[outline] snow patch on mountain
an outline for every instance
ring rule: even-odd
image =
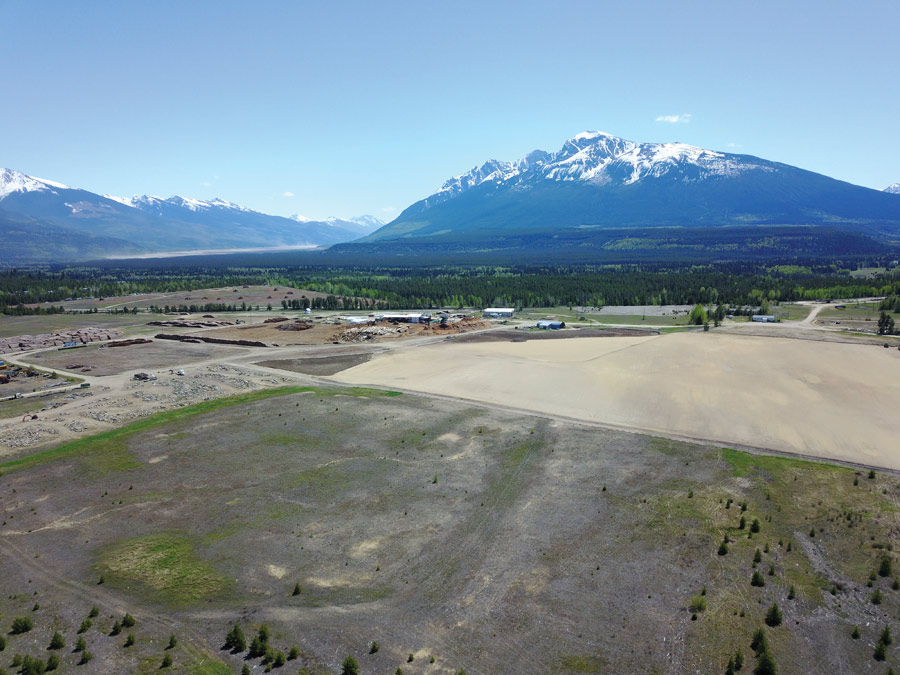
[[[164,206],[171,206],[197,212],[214,208],[236,210],[244,212],[254,212],[250,209],[239,205],[235,203],[217,198],[209,201],[205,201],[191,198],[185,198],[177,195],[167,198],[156,196],[147,195],[127,197],[121,197],[105,194],[104,197],[130,207],[145,211],[157,211]]]
[[[882,190],[885,192],[896,194],[900,194],[900,183],[895,183]]]
[[[742,156],[725,154],[682,143],[639,143],[620,138],[601,131],[587,131],[578,134],[564,143],[558,152],[553,153],[537,150],[514,162],[491,160],[445,182],[438,192],[426,199],[426,207],[442,202],[470,189],[486,183],[521,185],[541,180],[570,182],[575,181],[603,184],[617,182],[624,185],[631,185],[647,178],[658,178],[671,173],[684,182],[718,176],[734,176],[745,171],[775,171],[771,165]]]
[[[30,176],[14,170],[3,168],[0,172],[0,201],[14,192],[50,191],[55,193],[55,189],[73,189],[68,186],[57,182]]]

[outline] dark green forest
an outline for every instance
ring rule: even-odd
[[[158,261],[155,265],[79,267],[25,271],[0,271],[0,311],[6,314],[39,313],[60,311],[55,303],[78,297],[104,297],[256,284],[294,286],[327,294],[308,303],[315,309],[421,308],[505,306],[526,307],[720,303],[735,305],[758,305],[763,300],[774,302],[872,296],[900,296],[900,274],[889,272],[858,279],[838,263],[777,265],[741,262],[673,266],[658,264],[590,266],[526,266],[340,267],[305,265],[252,266],[197,264],[168,266]],[[194,307],[196,311],[242,310],[241,306]],[[307,305],[299,299],[289,307],[297,309]]]

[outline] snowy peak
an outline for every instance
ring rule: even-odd
[[[519,185],[532,184],[536,181],[581,181],[601,184],[612,183],[627,185],[636,183],[646,178],[659,178],[669,174],[680,180],[695,180],[715,176],[731,176],[744,171],[773,171],[771,164],[736,155],[721,153],[682,143],[638,143],[598,131],[587,131],[578,134],[565,142],[560,150],[554,153],[537,150],[514,162],[506,162],[493,159],[445,182],[438,192],[426,200],[426,206],[437,204],[475,187],[486,183]]]
[[[145,211],[156,211],[168,207],[180,208],[195,212],[205,211],[214,208],[236,210],[248,212],[252,210],[234,203],[217,198],[209,201],[205,201],[189,198],[185,198],[177,195],[167,198],[146,195],[124,198],[111,195],[103,195],[107,198],[137,209]]]
[[[885,192],[895,194],[900,194],[900,183],[895,183],[882,190]]]
[[[347,218],[329,217],[321,221],[316,221],[300,214],[295,214],[288,217],[291,219],[301,223],[318,222],[323,222],[335,226],[342,226],[349,223],[358,226],[363,229],[376,229],[386,224],[380,219],[371,215],[364,215],[356,217]]]
[[[47,191],[54,192],[58,189],[73,189],[60,183],[30,176],[14,170],[4,168],[0,170],[0,201],[14,192],[28,192]]]

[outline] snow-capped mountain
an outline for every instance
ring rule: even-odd
[[[363,228],[376,229],[383,226],[386,222],[372,215],[365,214],[360,216],[345,219],[331,218],[327,219],[327,221],[341,221],[353,223]]]
[[[205,201],[177,196],[166,198],[145,195],[126,198],[97,194],[3,168],[0,172],[0,237],[25,239],[40,231],[41,243],[28,249],[27,259],[57,260],[162,251],[290,246],[325,246],[358,238],[372,231],[355,223],[343,222],[298,221],[263,213],[220,199]]]
[[[845,183],[788,165],[749,156],[720,152],[680,143],[640,143],[596,131],[581,133],[565,142],[559,151],[551,153],[537,150],[514,162],[491,160],[445,182],[438,191],[406,209],[393,221],[368,237],[366,241],[438,235],[447,240],[463,232],[579,227],[706,226],[761,224],[808,225],[846,223],[850,229],[900,225],[900,206],[881,192]]]
[[[18,192],[22,193],[33,192],[48,191],[52,192],[59,189],[72,189],[65,185],[52,181],[29,176],[20,172],[5,168],[0,170],[0,200],[14,193]]]
[[[361,230],[370,229],[376,229],[383,226],[385,222],[372,215],[364,215],[356,217],[346,218],[331,217],[325,218],[322,222],[338,225],[345,225],[358,226]],[[300,214],[292,214],[289,218],[302,223],[309,222],[313,222],[312,219]]]
[[[900,194],[900,183],[895,183],[883,189],[884,193],[885,192],[893,194]]]

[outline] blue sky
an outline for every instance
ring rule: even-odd
[[[581,130],[598,129],[637,141],[679,141],[781,161],[877,189],[900,180],[900,3],[895,1],[849,2],[469,2],[362,2],[337,0],[313,2],[168,2],[0,0],[0,165],[98,192],[228,199],[269,213],[318,217],[373,214],[387,220],[455,175],[489,158],[514,159],[536,148],[555,150]]]

